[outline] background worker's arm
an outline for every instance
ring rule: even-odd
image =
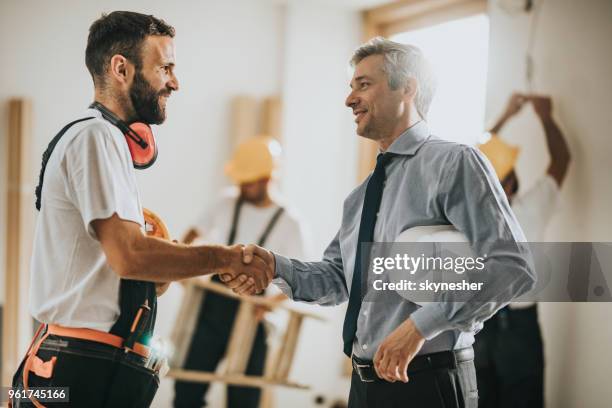
[[[272,278],[272,273],[261,259],[255,259],[248,265],[242,264],[242,250],[240,246],[225,247],[221,246],[189,246],[173,243],[143,234],[138,224],[121,219],[114,213],[110,218],[94,220],[92,226],[107,258],[109,265],[121,278],[159,282],[167,282],[215,273],[222,273],[234,276],[242,275],[240,289],[246,289],[254,284],[256,292],[263,290]]]
[[[528,100],[525,96],[519,93],[513,93],[508,102],[504,112],[500,117],[495,124],[489,131],[492,135],[497,135],[508,120],[518,113],[524,104]]]
[[[536,113],[540,119],[545,133],[547,146],[551,159],[547,172],[557,183],[560,188],[563,182],[564,182],[571,157],[567,143],[560,129],[557,125],[552,116],[552,102],[550,97],[532,96],[530,100]]]

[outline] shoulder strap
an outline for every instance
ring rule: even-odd
[[[242,198],[238,198],[235,204],[230,232],[227,241],[227,245],[233,245],[236,237],[239,218],[241,209],[243,202]],[[273,215],[257,243],[258,246],[264,246],[265,243],[278,220],[284,211],[285,208],[279,207]]]
[[[258,246],[264,246],[269,236],[269,235],[276,224],[278,220],[284,211],[284,207],[279,207],[270,220],[266,228],[263,233],[258,242]]]
[[[48,162],[55,147],[60,140],[62,136],[66,133],[69,128],[78,123],[87,120],[95,118],[93,117],[88,117],[76,120],[68,124],[63,128],[60,131],[51,141],[42,156],[42,160],[41,169],[39,175],[39,181],[35,191],[36,201],[35,205],[37,210],[40,211],[41,206],[42,194],[42,189],[46,167]]]
[[[242,198],[238,197],[235,204],[234,209],[231,227],[227,242],[227,245],[233,245],[236,237],[238,222],[241,209],[243,202]]]

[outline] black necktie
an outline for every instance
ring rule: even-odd
[[[374,230],[381,201],[383,192],[385,177],[385,167],[391,158],[391,154],[379,154],[377,158],[377,163],[374,171],[367,185],[362,212],[355,258],[355,263],[347,310],[345,317],[343,328],[344,353],[351,358],[352,346],[354,340],[357,327],[357,322],[362,300],[361,291],[362,280],[361,265],[361,243],[368,243],[373,241]]]

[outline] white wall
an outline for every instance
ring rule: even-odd
[[[612,215],[609,210],[612,202],[612,185],[608,177],[612,172],[610,128],[612,121],[609,111],[612,104],[612,55],[609,51],[609,40],[612,36],[612,2],[605,0],[578,2],[570,0],[546,0],[542,7],[534,45],[535,91],[552,95],[554,102],[554,114],[569,142],[572,153],[572,161],[568,177],[562,191],[562,205],[556,213],[549,228],[547,239],[551,241],[612,241]],[[546,382],[548,407],[607,407],[612,399],[612,390],[610,386],[612,353],[612,327],[610,320],[612,304],[559,304],[545,303],[540,306],[546,353]],[[489,5],[491,33],[487,98],[487,115],[490,125],[501,110],[513,90],[525,91],[524,64],[530,17],[524,14],[509,15],[500,9],[496,0],[490,0]],[[544,172],[548,162],[543,131],[529,106],[502,131],[502,136],[523,147],[518,166],[518,174],[523,188],[528,187]]]
[[[349,89],[348,61],[360,38],[359,13],[321,1],[297,1],[288,1],[285,28],[285,55],[283,96],[285,107],[283,118],[286,164],[282,178],[284,191],[291,201],[300,204],[301,211],[310,224],[313,233],[315,254],[319,258],[339,228],[343,200],[356,184],[357,152],[357,138],[351,112],[343,105]],[[330,320],[324,324],[313,322],[307,324],[308,335],[302,336],[293,371],[294,379],[308,378],[313,387],[306,399],[300,396],[304,391],[278,390],[278,406],[313,407],[314,396],[318,394],[345,399],[348,394],[348,381],[337,381],[342,371],[341,335],[345,306],[330,308],[316,307],[316,311]]]

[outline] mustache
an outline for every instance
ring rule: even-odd
[[[158,97],[164,96],[165,97],[169,97],[171,95],[172,91],[171,89],[167,88],[158,92]]]

